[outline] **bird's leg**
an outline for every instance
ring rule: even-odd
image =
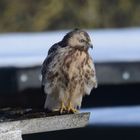
[[[61,101],[60,114],[61,114],[66,111],[66,108],[63,101]]]
[[[78,113],[78,110],[73,107],[71,102],[69,101],[67,108],[68,113]]]

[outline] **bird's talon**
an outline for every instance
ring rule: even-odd
[[[78,110],[73,107],[72,108],[71,102],[68,106],[67,111],[69,113],[78,113]]]
[[[61,114],[65,113],[66,109],[65,105],[62,103],[61,106],[59,113],[60,111],[60,115]]]
[[[68,111],[68,113],[78,113],[78,110],[73,108],[70,108]]]

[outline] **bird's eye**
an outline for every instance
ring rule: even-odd
[[[81,39],[80,42],[85,42],[85,40],[83,39]]]

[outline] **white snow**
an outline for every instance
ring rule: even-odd
[[[99,126],[107,125],[110,126],[140,126],[140,106],[128,106],[126,107],[106,107],[102,108],[86,109],[81,111],[84,112],[89,112],[91,113],[89,123],[90,125]]]
[[[43,61],[47,55],[48,50],[52,44],[53,45],[56,42],[60,41],[63,37],[68,31],[56,31],[52,32],[32,33],[14,33],[0,34],[0,67],[7,66],[19,67],[23,67],[41,65]],[[89,35],[90,34],[93,44],[94,48],[90,52],[91,56],[94,57],[95,62],[102,62],[135,61],[140,61],[140,28],[123,28],[121,29],[112,29],[88,30]]]

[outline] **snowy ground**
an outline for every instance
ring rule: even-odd
[[[102,125],[107,126],[139,126],[140,128],[140,106],[132,106],[128,107],[114,107],[104,108],[88,109],[82,110],[82,112],[91,112],[89,124],[91,125],[98,126],[104,126]]]
[[[23,67],[30,66],[40,65],[43,61],[47,54],[49,47],[56,42],[60,41],[67,31],[55,31],[53,32],[31,33],[18,33],[0,34],[0,67],[7,66]],[[94,50],[90,50],[90,53],[94,58],[96,62],[104,62],[125,61],[140,61],[140,28],[126,28],[122,29],[114,29],[94,30],[90,30],[88,31],[91,37],[94,46]]]

